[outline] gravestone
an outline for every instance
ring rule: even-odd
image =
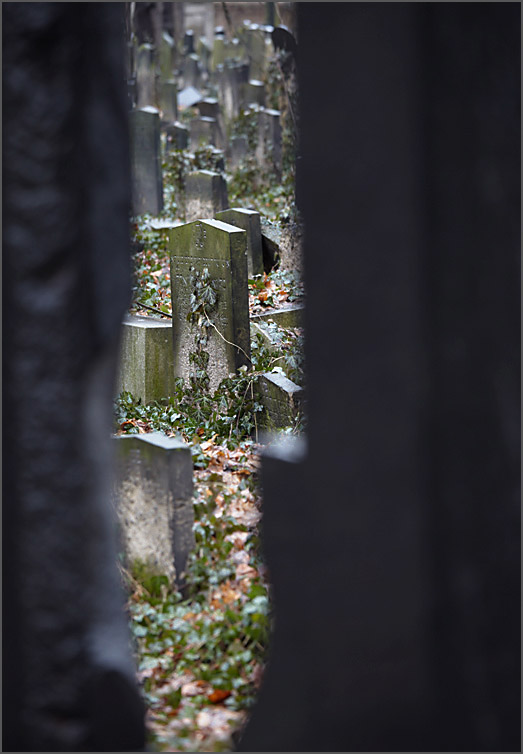
[[[262,108],[258,114],[258,140],[256,152],[256,156],[260,167],[268,168],[269,172],[273,173],[277,180],[281,180],[282,168],[282,132],[279,111],[272,109]]]
[[[260,395],[260,399],[264,409],[261,413],[258,422],[258,428],[267,431],[274,431],[294,426],[302,410],[303,404],[303,389],[279,372],[261,374],[257,384]]]
[[[166,147],[167,151],[173,150],[182,150],[187,148],[189,143],[189,130],[187,126],[178,121],[170,125],[165,128],[166,138]]]
[[[158,62],[160,74],[162,80],[169,80],[173,79],[175,68],[175,49],[174,40],[166,30],[162,32],[160,48],[158,55]]]
[[[184,52],[184,56],[189,56],[195,52],[194,39],[194,32],[191,28],[185,31],[183,42]]]
[[[280,327],[291,328],[302,327],[304,318],[304,308],[303,304],[291,304],[277,309],[259,314],[253,314],[251,318],[252,322],[268,322],[272,321]]]
[[[150,401],[168,398],[174,391],[174,376],[171,320],[133,315],[127,315],[122,326],[122,339],[120,351],[119,379],[117,392],[128,391],[136,398],[140,398],[144,405]]]
[[[218,65],[223,65],[226,59],[227,55],[227,43],[223,36],[216,36],[214,37],[212,53],[210,60],[210,68],[211,72],[216,71]]]
[[[201,117],[210,117],[214,119],[216,123],[214,134],[215,144],[222,149],[225,147],[225,131],[224,120],[218,100],[210,97],[201,100],[196,104]]]
[[[194,118],[190,121],[190,147],[193,152],[200,147],[207,145],[215,145],[217,140],[217,124],[215,119],[210,117],[203,116]]]
[[[159,85],[159,101],[162,118],[162,123],[171,124],[176,121],[178,116],[177,109],[177,86],[174,80],[168,81],[161,81]]]
[[[241,367],[250,363],[250,345],[247,270],[246,233],[242,230],[216,220],[209,219],[196,221],[173,229],[169,235],[169,247],[171,258],[171,278],[173,317],[174,366],[176,376],[182,377],[188,384],[196,369],[203,368],[208,375],[209,389],[212,393],[221,380]],[[196,297],[198,283],[212,287],[216,301],[210,302]],[[199,305],[202,310],[192,316],[190,311]],[[205,343],[198,345],[195,340],[204,337]],[[202,367],[199,362],[207,360],[208,353],[208,363]],[[198,362],[194,362],[194,354],[199,354]]]
[[[265,100],[266,96],[265,91],[265,85],[261,80],[251,79],[243,86],[243,101],[245,105],[256,104],[261,106],[265,106]]]
[[[228,208],[227,184],[222,174],[207,170],[201,170],[187,174],[185,185],[186,219],[189,222],[196,219],[214,217],[218,212]]]
[[[137,104],[138,109],[157,106],[157,87],[154,57],[154,49],[151,44],[147,43],[139,46],[136,52],[136,82]]]
[[[249,67],[248,63],[227,61],[217,77],[217,85],[219,93],[220,102],[222,106],[226,122],[229,123],[239,115],[243,100],[243,86],[248,82],[249,76]]]
[[[521,247],[521,6],[508,3],[329,3],[297,3],[301,133],[297,194],[305,226],[305,342],[308,424],[306,442],[271,448],[262,461],[263,512],[261,539],[274,593],[274,633],[260,694],[237,749],[241,751],[493,751],[521,751],[521,322],[520,299]],[[331,126],[318,155],[318,137],[327,122]],[[332,50],[344,50],[340,65],[332,66]]]
[[[149,107],[132,111],[129,115],[132,180],[132,209],[134,216],[146,213],[158,214],[163,207],[163,194],[161,160],[160,121],[158,110]]]
[[[196,54],[192,53],[185,58],[183,65],[183,84],[184,88],[193,87],[196,89],[200,89],[202,84],[202,72],[199,59]]]
[[[188,555],[194,547],[193,465],[190,447],[180,439],[168,437],[159,432],[136,435],[122,435],[114,438],[116,460],[115,481],[113,497],[119,523],[121,544],[125,557],[126,567],[131,570],[134,564],[145,566],[148,572],[167,576],[170,582],[178,588],[183,588]]]
[[[245,160],[248,153],[248,140],[246,136],[234,136],[229,141],[229,147],[228,162],[232,170],[238,169]]]
[[[215,214],[216,219],[242,229],[246,231],[247,237],[247,250],[248,272],[249,277],[263,273],[263,260],[261,240],[260,215],[257,211],[248,209],[238,208],[232,208]]]
[[[76,751],[145,751],[144,710],[137,684],[123,590],[117,568],[115,521],[111,505],[112,403],[120,327],[130,297],[128,119],[124,61],[124,3],[10,3],[2,7],[3,101],[2,161],[3,175],[3,365],[2,624],[2,750],[15,752]]]
[[[252,24],[245,30],[246,48],[250,64],[250,74],[253,79],[262,79],[265,72],[265,58],[266,54],[265,33],[257,24]]]

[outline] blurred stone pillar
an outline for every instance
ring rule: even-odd
[[[306,382],[308,409],[307,440],[272,446],[263,460],[263,543],[274,592],[275,628],[262,691],[239,746],[242,751],[521,751],[520,560],[520,249],[520,5],[507,3],[388,4],[376,3],[299,3],[298,65],[301,133],[297,191],[304,222]],[[342,63],[333,67],[332,50],[343,50]],[[322,82],[321,109],[315,83]]]
[[[4,335],[3,388],[4,417],[3,564],[3,751],[141,751],[144,747],[144,712],[136,684],[123,595],[117,567],[114,515],[110,504],[112,403],[121,322],[131,294],[128,228],[130,189],[123,33],[124,4],[11,3],[3,7],[3,202],[4,224],[3,269]]]

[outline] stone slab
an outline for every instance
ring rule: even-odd
[[[267,321],[273,321],[280,327],[289,328],[302,327],[304,316],[304,304],[296,304],[286,307],[260,314],[255,314],[251,316],[251,322],[256,323]]]
[[[216,213],[216,219],[240,228],[246,231],[247,235],[247,250],[248,272],[249,277],[263,273],[263,259],[261,238],[260,215],[258,211],[236,207]]]
[[[145,213],[158,214],[163,207],[163,193],[161,159],[160,124],[159,111],[151,106],[131,111],[129,116],[132,186],[132,210],[134,215],[140,215]]]
[[[173,314],[174,374],[189,383],[195,375],[195,367],[190,355],[197,352],[196,338],[205,336],[207,341],[202,348],[209,356],[206,369],[209,379],[209,388],[212,393],[223,378],[234,372],[241,366],[250,364],[250,344],[248,301],[246,238],[245,231],[216,220],[209,219],[192,222],[169,231],[169,246],[171,257],[171,279]],[[215,303],[208,304],[200,317],[189,321],[195,293],[195,275],[204,273],[212,281],[211,285],[217,296]],[[214,326],[204,326],[208,323],[207,316]]]
[[[186,200],[186,220],[190,222],[197,219],[212,218],[219,212],[228,208],[227,184],[223,175],[209,170],[200,170],[187,175],[185,184]]]
[[[299,386],[280,373],[264,373],[258,380],[258,386],[264,410],[260,415],[259,424],[260,429],[271,431],[293,426],[303,406],[303,388]]]
[[[161,400],[172,395],[174,388],[174,378],[172,328],[171,320],[135,315],[127,315],[122,325],[118,385],[117,392],[128,391],[136,398],[140,398],[143,404],[156,400]]]
[[[145,564],[154,572],[167,576],[172,584],[180,588],[184,586],[187,557],[194,546],[193,467],[190,447],[180,439],[169,438],[160,432],[140,435],[123,435],[113,438],[116,451],[114,501],[120,528],[121,544],[129,567],[136,561]]]

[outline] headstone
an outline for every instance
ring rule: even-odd
[[[159,97],[160,109],[162,116],[162,121],[168,124],[174,123],[177,119],[177,86],[175,80],[169,81],[161,81],[159,85]]]
[[[303,327],[304,321],[304,308],[303,304],[291,304],[291,305],[259,314],[252,314],[251,321],[256,323],[261,322],[275,322],[279,327],[290,328]]]
[[[146,213],[158,214],[163,207],[163,195],[160,144],[160,119],[158,111],[153,108],[147,107],[130,112],[130,133],[132,184],[132,209],[134,216]]]
[[[190,147],[193,152],[201,146],[216,144],[217,124],[215,118],[205,117],[196,117],[190,121]]]
[[[250,364],[250,343],[247,274],[246,233],[242,230],[216,220],[196,221],[171,230],[169,238],[173,316],[173,330],[175,374],[189,383],[198,369],[203,370],[208,380],[208,388],[212,393],[223,378],[234,372],[241,366]],[[212,288],[212,296],[200,300],[197,285],[203,285]],[[199,311],[191,315],[197,307]]]
[[[127,315],[122,326],[122,340],[120,350],[119,378],[117,392],[128,391],[144,405],[152,401],[168,398],[174,392],[174,378],[171,319],[163,319],[133,315]],[[156,229],[166,229],[169,225]]]
[[[130,294],[128,120],[124,59],[124,4],[14,3],[2,7],[3,187],[3,341],[2,588],[2,750],[7,751],[143,751],[145,747],[144,709],[137,683],[122,585],[118,572],[114,517],[111,504],[111,443],[113,386],[120,328]]]
[[[171,438],[159,432],[137,435],[127,434],[114,437],[116,464],[114,502],[119,523],[121,543],[127,568],[132,569],[134,564],[139,564],[152,574],[165,575],[173,586],[181,588],[185,585],[185,572],[188,556],[194,546],[193,464],[190,447],[181,439]]]
[[[264,108],[260,110],[258,117],[258,141],[256,153],[260,167],[264,167],[279,180],[281,179],[282,169],[282,132],[280,118],[280,111]]]
[[[186,125],[177,121],[174,123],[166,127],[165,131],[166,135],[166,147],[167,151],[172,149],[177,150],[182,150],[187,148],[189,143],[189,130]]]
[[[175,70],[175,49],[174,40],[166,30],[162,32],[160,49],[158,55],[158,61],[161,79],[164,80],[172,80]]]
[[[521,325],[520,308],[521,6],[509,3],[345,4],[296,3],[299,21],[300,153],[297,193],[305,225],[307,440],[296,448],[272,448],[262,462],[264,556],[274,588],[274,632],[261,690],[237,749],[241,751],[437,751],[500,752],[521,750]],[[318,137],[327,122],[333,126],[318,156]],[[332,66],[332,50],[344,50],[340,66]]]
[[[226,61],[223,69],[217,78],[217,84],[224,115],[227,122],[231,121],[239,115],[240,109],[243,102],[243,86],[248,82],[249,74],[249,65],[241,62]]]
[[[190,173],[186,176],[185,190],[186,198],[186,220],[189,222],[195,219],[213,217],[220,211],[228,208],[227,184],[223,175],[209,170],[201,170]]]
[[[184,88],[191,87],[198,89],[202,86],[202,71],[199,59],[196,54],[190,54],[185,59],[183,65],[183,82]]]
[[[223,36],[214,36],[213,48],[212,53],[210,61],[210,69],[213,73],[215,71],[218,65],[223,65],[225,61],[227,54],[227,45],[226,41]]]
[[[200,100],[197,104],[200,116],[214,118],[216,123],[214,135],[215,145],[221,148],[225,148],[225,126],[223,117],[219,103],[216,98],[207,97],[207,98]]]
[[[183,42],[184,48],[184,55],[189,56],[195,52],[194,39],[194,32],[191,28],[185,31]]]
[[[136,77],[137,107],[140,109],[146,107],[157,107],[157,94],[156,77],[154,61],[154,49],[151,44],[146,43],[138,47],[136,55]]]
[[[268,431],[274,431],[294,426],[302,410],[304,390],[279,372],[265,373],[258,378],[258,388],[260,392],[260,399],[264,408],[259,420],[259,428]]]
[[[242,229],[246,231],[247,237],[247,249],[248,271],[249,277],[263,273],[263,260],[261,240],[260,217],[259,212],[253,210],[240,208],[232,208],[216,213],[216,219]]]
[[[234,170],[238,169],[245,160],[248,153],[248,140],[246,136],[233,136],[229,141],[229,150],[228,163],[233,171]]]
[[[243,100],[246,105],[253,104],[257,104],[261,106],[265,106],[265,85],[261,80],[251,79],[244,85],[243,92]]]
[[[265,58],[266,54],[265,33],[257,24],[252,24],[245,32],[246,44],[246,48],[250,64],[250,76],[254,79],[262,79],[265,72]]]

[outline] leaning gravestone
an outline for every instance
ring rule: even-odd
[[[139,563],[152,572],[167,576],[172,584],[182,588],[185,580],[185,569],[188,556],[194,545],[193,525],[194,521],[193,492],[193,466],[190,447],[180,439],[170,438],[158,432],[141,435],[122,435],[114,438],[116,451],[114,499],[120,530],[120,541],[124,552],[127,568]]]
[[[228,208],[227,184],[222,174],[208,170],[200,170],[187,175],[185,187],[186,213],[186,220],[190,221],[201,218],[214,217],[218,212]]]
[[[146,213],[158,214],[163,207],[163,194],[160,145],[160,119],[158,111],[150,106],[130,112],[130,138],[132,181],[132,207],[134,216]]]
[[[239,208],[232,208],[224,211],[216,213],[216,219],[242,229],[246,231],[247,237],[247,250],[248,272],[249,277],[263,273],[263,260],[260,221],[260,214],[254,210]]]
[[[299,386],[282,374],[277,372],[262,374],[258,381],[258,387],[264,409],[260,417],[259,427],[267,431],[282,429],[294,425],[302,409],[303,401],[303,388]]]
[[[197,370],[203,371],[209,390],[213,391],[221,380],[241,367],[250,363],[250,342],[247,274],[246,231],[216,220],[208,219],[195,221],[171,230],[169,236],[173,321],[174,367],[175,375],[196,386]]]

